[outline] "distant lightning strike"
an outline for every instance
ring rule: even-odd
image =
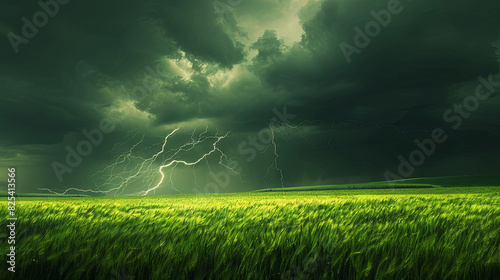
[[[204,130],[196,136],[196,131],[198,126],[194,128],[189,141],[176,148],[166,149],[169,143],[169,139],[181,129],[181,125],[165,136],[160,150],[147,159],[140,156],[134,155],[135,150],[144,142],[144,136],[127,151],[117,157],[114,163],[93,175],[93,176],[105,181],[101,184],[96,184],[96,189],[89,189],[69,188],[61,192],[45,188],[38,188],[56,194],[64,195],[71,191],[100,194],[123,194],[126,188],[133,182],[139,182],[140,185],[151,186],[146,190],[131,194],[144,196],[156,191],[165,181],[166,175],[164,170],[170,167],[170,174],[169,179],[170,185],[175,191],[181,192],[174,187],[172,176],[173,171],[178,165],[191,166],[193,167],[204,160],[211,172],[208,157],[213,154],[219,154],[219,159],[218,164],[230,170],[235,173],[240,174],[223,162],[228,161],[227,157],[223,151],[218,147],[219,142],[228,136],[230,132],[220,135],[218,131],[213,135],[207,136],[208,130],[208,125],[206,125]],[[214,141],[210,150],[196,159],[191,161],[179,159],[184,153],[191,151],[197,146],[211,140]],[[156,144],[148,148],[140,150],[144,152],[158,145]],[[160,180],[156,182],[157,175],[161,176]],[[194,170],[194,179],[196,185],[196,173]],[[107,177],[98,175],[108,173]],[[129,167],[135,163],[135,167],[129,168]],[[101,188],[112,187],[105,190]],[[132,137],[137,136],[137,131]],[[158,168],[158,160],[160,161]]]
[[[309,145],[315,146],[307,137],[305,137],[303,133],[299,128],[301,125],[307,122],[316,122],[314,121],[310,121],[306,120],[296,125],[292,125],[286,122],[279,121],[274,119],[273,124],[269,123],[268,122],[268,126],[271,132],[271,142],[265,148],[261,153],[265,153],[270,148],[273,152],[273,159],[270,165],[268,166],[266,174],[265,173],[264,178],[269,175],[273,166],[274,166],[275,171],[279,174],[281,187],[285,187],[286,180],[284,178],[283,170],[279,167],[278,163],[279,157],[278,149],[278,145],[276,142],[276,132],[280,132],[282,136],[290,137],[286,129],[280,129],[280,127],[286,127],[292,129],[297,130],[302,138],[306,140]]]
[[[209,126],[205,124],[205,129],[197,134],[198,125],[193,130],[189,141],[179,146],[168,149],[169,141],[183,126],[178,127],[169,133],[162,141],[141,149],[144,143],[144,135],[124,153],[118,155],[114,162],[91,176],[100,183],[95,183],[95,189],[68,188],[63,191],[44,188],[38,189],[62,195],[74,192],[101,194],[124,194],[127,188],[132,184],[147,187],[147,189],[130,194],[145,196],[154,192],[167,183],[173,189],[180,192],[174,185],[173,172],[179,164],[193,169],[194,184],[197,185],[198,180],[195,168],[200,162],[205,161],[210,174],[214,175],[208,157],[217,153],[219,157],[217,164],[241,176],[239,172],[230,167],[227,163],[232,162],[217,145],[228,136],[230,131],[221,136],[217,130],[214,135],[207,135]],[[315,121],[304,121],[295,126],[288,123],[279,121],[274,121],[268,124],[271,136],[270,142],[261,153],[272,150],[272,160],[264,177],[268,176],[273,168],[279,177],[281,187],[285,187],[286,183],[283,171],[279,166],[280,154],[278,150],[277,136],[281,135],[287,142],[291,136],[287,130],[297,130],[301,137],[305,139],[310,145],[315,146],[303,133],[299,127],[305,123]],[[193,150],[199,145],[208,141],[213,141],[211,149],[195,159],[190,161],[180,158],[183,154]],[[112,152],[130,142],[138,135],[139,131],[133,131],[120,142],[114,145]],[[140,156],[161,145],[161,149],[148,158]],[[165,171],[168,167],[170,174]]]
[[[271,143],[267,146],[263,152],[264,152],[269,148],[267,147],[271,147],[273,148],[274,158],[272,164],[268,166],[267,172],[263,178],[267,177],[270,172],[271,167],[274,165],[276,170],[279,173],[280,177],[281,187],[284,187],[285,182],[282,169],[278,167],[278,161],[279,155],[277,151],[277,145],[275,141],[275,132],[272,125],[270,123],[269,126],[271,133]]]

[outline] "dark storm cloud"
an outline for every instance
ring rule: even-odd
[[[356,105],[374,105],[374,100],[382,106],[398,103],[401,108],[443,101],[444,94],[426,93],[421,90],[442,90],[456,82],[475,79],[480,74],[484,75],[497,72],[498,63],[492,43],[499,40],[498,24],[500,20],[496,13],[500,8],[499,3],[488,1],[480,4],[470,1],[447,1],[439,4],[426,2],[402,3],[407,6],[397,15],[393,15],[390,24],[382,30],[361,53],[352,55],[352,63],[348,64],[338,45],[343,41],[353,45],[353,40],[356,33],[353,28],[357,26],[363,28],[370,21],[374,20],[370,12],[385,8],[387,1],[350,1],[342,2],[342,13],[339,12],[339,4],[335,1],[325,1],[320,10],[315,16],[303,24],[305,33],[301,44],[289,53],[288,59],[269,66],[264,79],[272,85],[284,86],[291,91],[298,91],[302,94],[320,94],[329,98],[335,95],[343,95],[343,90],[329,89],[334,85],[344,83],[351,85],[349,100],[356,101]],[[357,98],[352,98],[352,94],[359,94]]]
[[[303,24],[305,33],[301,42],[294,47],[282,61],[275,61],[262,73],[262,78],[269,84],[275,87],[284,87],[304,101],[304,111],[313,108],[320,119],[334,111],[356,115],[355,108],[366,107],[367,111],[361,110],[368,119],[375,117],[410,126],[417,125],[422,118],[428,123],[427,112],[438,111],[448,104],[447,89],[456,83],[464,81],[474,81],[478,75],[486,75],[498,72],[498,60],[492,43],[498,41],[500,32],[497,27],[500,19],[496,14],[500,9],[499,3],[488,1],[478,3],[470,1],[449,1],[437,3],[421,2],[412,3],[400,2],[405,6],[399,15],[393,15],[390,24],[382,30],[360,54],[352,54],[352,64],[348,64],[338,44],[345,42],[354,45],[353,40],[356,32],[352,29],[356,26],[362,27],[373,19],[370,10],[378,11],[385,8],[387,1],[351,1],[347,2],[325,1],[317,14]],[[338,12],[341,5],[342,12]],[[435,115],[429,118],[440,117]]]
[[[175,54],[180,49],[207,61],[229,68],[243,58],[242,49],[216,23],[216,16],[209,1],[105,1],[72,1],[65,5],[59,4],[59,11],[45,26],[38,28],[38,32],[28,43],[16,46],[20,51],[16,55],[7,37],[8,31],[23,37],[21,17],[25,17],[32,23],[34,14],[42,9],[35,1],[30,4],[2,3],[0,22],[4,28],[0,45],[1,60],[0,75],[4,81],[0,87],[2,102],[1,117],[12,121],[2,123],[3,142],[14,142],[18,144],[35,143],[57,143],[65,133],[83,128],[86,123],[94,123],[100,113],[100,108],[115,97],[103,95],[101,89],[109,85],[111,80],[121,80],[125,83],[161,57]],[[38,138],[26,137],[31,134],[37,134]]]
[[[499,41],[500,3],[492,1],[476,1],[401,2],[402,12],[392,16],[391,22],[358,53],[352,53],[349,64],[339,46],[343,41],[355,47],[356,25],[364,30],[366,24],[374,19],[370,12],[386,9],[389,1],[324,1],[319,9],[317,3],[312,3],[302,11],[304,35],[301,41],[282,57],[269,62],[268,66],[259,68],[261,79],[275,89],[286,89],[290,99],[299,99],[298,106],[292,110],[303,118],[322,120],[325,138],[331,133],[333,123],[338,129],[336,136],[338,148],[346,151],[339,161],[358,158],[362,161],[372,162],[371,173],[374,177],[397,164],[397,155],[411,152],[413,139],[428,137],[433,127],[449,128],[442,118],[444,112],[456,102],[462,102],[456,89],[462,87],[464,83],[475,86],[479,75],[487,76],[498,72],[498,54],[493,44]],[[453,132],[454,137],[468,141],[471,147],[486,145],[499,137],[498,130],[491,126],[483,129],[491,131],[482,137],[481,130],[468,130]],[[335,159],[318,156],[322,164],[337,167],[330,173],[356,175],[360,168],[334,163]],[[498,120],[492,120],[493,112],[490,106],[484,105],[472,117],[498,125]],[[480,149],[473,149],[467,152],[481,154],[487,162],[495,162],[495,157]],[[457,174],[453,166],[442,166],[443,172]],[[496,103],[497,95],[484,103]],[[465,96],[474,94],[470,87]],[[489,173],[495,170],[490,163]],[[441,156],[438,160],[443,160],[447,156]],[[265,33],[260,40],[268,37]]]
[[[236,8],[241,13],[217,15],[210,1],[72,1],[60,8],[27,44],[19,43],[17,55],[7,35],[12,32],[22,37],[23,17],[31,21],[35,13],[42,10],[37,3],[0,2],[0,114],[3,120],[1,124],[0,154],[5,159],[23,155],[46,155],[47,164],[65,157],[65,145],[74,146],[81,138],[81,129],[92,129],[119,104],[131,112],[126,122],[118,122],[116,134],[108,135],[107,147],[118,141],[125,131],[139,127],[151,128],[199,120],[209,120],[223,131],[232,130],[234,137],[227,141],[225,148],[242,161],[246,159],[238,151],[238,146],[267,126],[271,119],[287,112],[294,115],[292,125],[309,119],[300,129],[279,135],[282,169],[292,185],[345,181],[382,179],[382,172],[397,165],[397,155],[409,153],[414,147],[413,140],[427,138],[434,127],[444,127],[450,138],[428,164],[417,171],[417,176],[436,175],[463,171],[464,154],[484,159],[484,165],[473,172],[492,172],[495,160],[488,150],[499,137],[499,120],[492,117],[499,103],[497,94],[486,100],[456,132],[442,118],[444,112],[474,92],[478,76],[498,72],[498,54],[500,2],[496,1],[400,1],[401,12],[392,15],[389,23],[362,48],[355,45],[356,27],[364,30],[367,23],[375,20],[371,11],[379,12],[395,1],[378,0],[340,1],[309,1],[299,12],[303,35],[293,43],[292,23],[278,21],[287,18],[293,1],[246,1]],[[251,184],[258,185],[262,175],[257,165],[267,168],[267,159],[258,159],[259,164],[246,162]],[[146,80],[156,85],[140,98],[130,93],[138,86],[143,86]],[[105,161],[104,146],[87,160],[97,166]],[[343,42],[359,49],[347,57],[340,47]],[[79,183],[75,175],[70,182]]]

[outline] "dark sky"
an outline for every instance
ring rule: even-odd
[[[385,179],[388,171],[403,178],[412,177],[498,173],[500,129],[498,114],[500,83],[500,2],[483,0],[403,1],[370,0],[332,1],[261,0],[201,1],[196,0],[132,1],[128,0],[48,1],[46,7],[30,1],[0,1],[0,111],[1,117],[0,166],[18,168],[18,192],[36,192],[39,188],[60,189],[75,188],[107,191],[116,188],[120,194],[130,194],[151,189],[161,180],[160,164],[168,165],[174,159],[192,163],[217,146],[215,151],[195,165],[172,164],[163,168],[165,178],[154,193],[229,192],[274,187],[374,181]],[[87,139],[86,132],[97,130],[95,141],[80,145],[81,151],[92,149],[71,167],[66,160],[67,154]],[[191,149],[188,144],[178,154],[176,149],[198,137],[208,127],[208,131],[200,136],[227,135],[224,139],[208,138]],[[432,139],[441,130],[440,143],[427,141],[427,155],[420,151],[414,140]],[[145,161],[161,151],[164,137],[179,128],[155,160]],[[226,165],[237,164],[240,175],[234,174]],[[407,167],[399,168],[401,161],[408,161]],[[117,166],[104,169],[115,161]],[[114,129],[103,133],[102,127]],[[7,170],[0,177],[5,182]]]

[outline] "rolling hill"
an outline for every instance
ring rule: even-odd
[[[379,189],[402,188],[428,188],[451,187],[464,187],[487,186],[500,186],[500,175],[465,175],[463,176],[428,177],[397,180],[391,181],[385,181],[365,183],[351,184],[322,185],[314,186],[303,186],[279,188],[269,188],[257,190],[257,192],[276,191],[299,191],[322,190],[335,190],[358,189]]]

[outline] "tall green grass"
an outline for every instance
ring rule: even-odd
[[[498,279],[500,271],[500,192],[466,194],[384,194],[380,194],[366,195],[340,195],[336,192],[254,193],[212,195],[204,197],[184,195],[141,198],[19,198],[18,210],[16,279],[118,279],[123,270],[135,279]],[[0,276],[9,275],[5,264]],[[2,244],[6,244],[5,236],[1,237]],[[3,207],[1,215],[7,214]],[[2,255],[7,254],[5,246]]]

